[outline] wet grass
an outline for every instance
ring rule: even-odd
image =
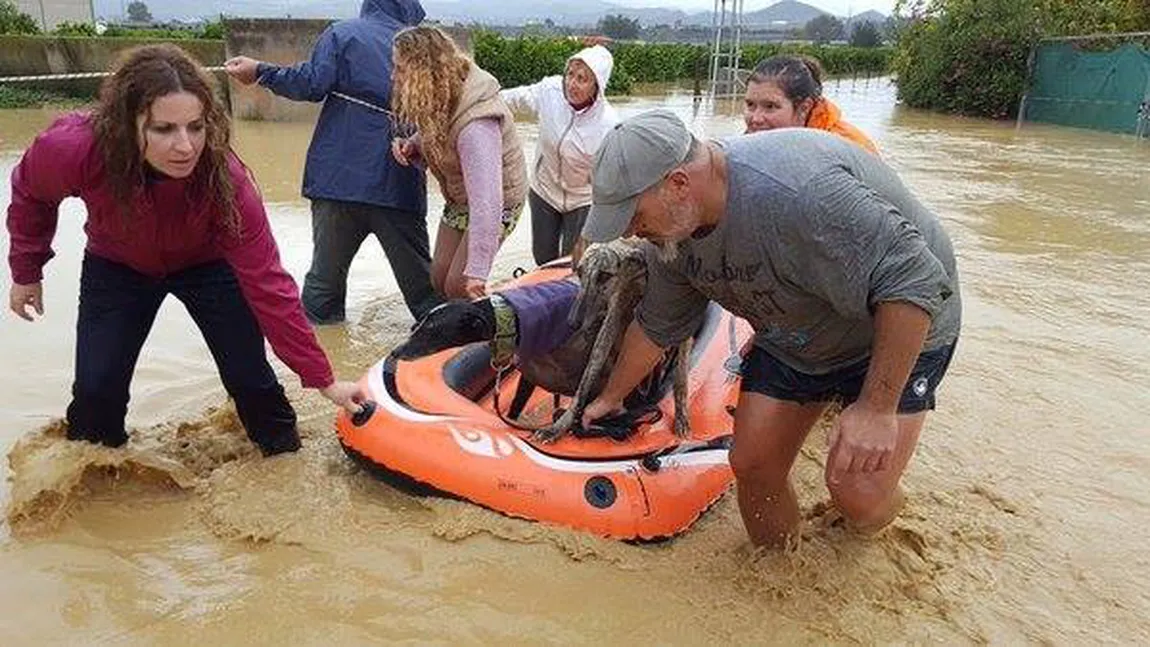
[[[43,107],[78,107],[92,102],[94,98],[89,95],[72,94],[35,88],[9,85],[0,85],[0,109],[34,108]]]

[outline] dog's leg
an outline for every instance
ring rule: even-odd
[[[620,334],[622,317],[627,314],[620,305],[621,296],[617,291],[609,298],[606,316],[593,345],[588,362],[569,407],[557,421],[533,434],[535,439],[542,442],[553,442],[571,429],[587,404],[591,388],[598,383],[614,345]]]
[[[676,362],[673,380],[673,396],[675,409],[673,426],[675,435],[682,439],[687,439],[690,435],[689,419],[686,400],[687,396],[688,378],[690,367],[690,354],[693,343],[691,337],[679,344],[676,350]]]
[[[521,373],[515,394],[512,401],[507,415],[509,419],[514,420],[518,419],[526,405],[531,395],[534,391],[536,387],[531,381],[526,379]]]

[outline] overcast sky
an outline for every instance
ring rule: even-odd
[[[853,15],[872,9],[888,15],[892,12],[896,0],[800,0],[806,3],[836,15]],[[672,7],[690,11],[712,10],[715,0],[608,0],[616,4],[634,7]],[[777,0],[744,0],[744,12],[749,12],[761,9],[777,2]],[[728,0],[728,8],[732,7],[733,0]]]

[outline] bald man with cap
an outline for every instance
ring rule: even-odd
[[[825,478],[833,503],[851,527],[868,534],[882,530],[898,513],[904,501],[900,482],[954,351],[961,325],[959,280],[951,242],[937,217],[921,204],[884,162],[841,137],[813,129],[780,129],[717,141],[697,141],[673,112],[653,109],[622,122],[607,135],[594,160],[592,205],[582,236],[595,243],[633,234],[650,242],[648,286],[606,389],[584,412],[584,424],[620,409],[622,400],[659,360],[662,351],[696,332],[710,299],[749,322],[755,330],[753,349],[745,357],[730,460],[738,486],[738,501],[746,530],[755,545],[785,546],[797,533],[801,517],[789,473],[809,430],[833,400],[845,405],[832,428]]]

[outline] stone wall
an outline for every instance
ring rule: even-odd
[[[43,31],[51,31],[62,22],[83,23],[91,24],[94,20],[92,0],[15,0],[15,5],[20,12],[25,13],[33,18]]]
[[[323,31],[333,21],[312,19],[225,19],[226,45],[227,57],[241,55],[280,65],[291,65],[310,58],[313,46]],[[231,85],[232,112],[235,118],[277,121],[312,120],[318,113],[320,104],[293,101],[276,96],[258,85],[244,86],[233,81]],[[470,32],[464,29],[445,28],[465,51],[471,52]]]

